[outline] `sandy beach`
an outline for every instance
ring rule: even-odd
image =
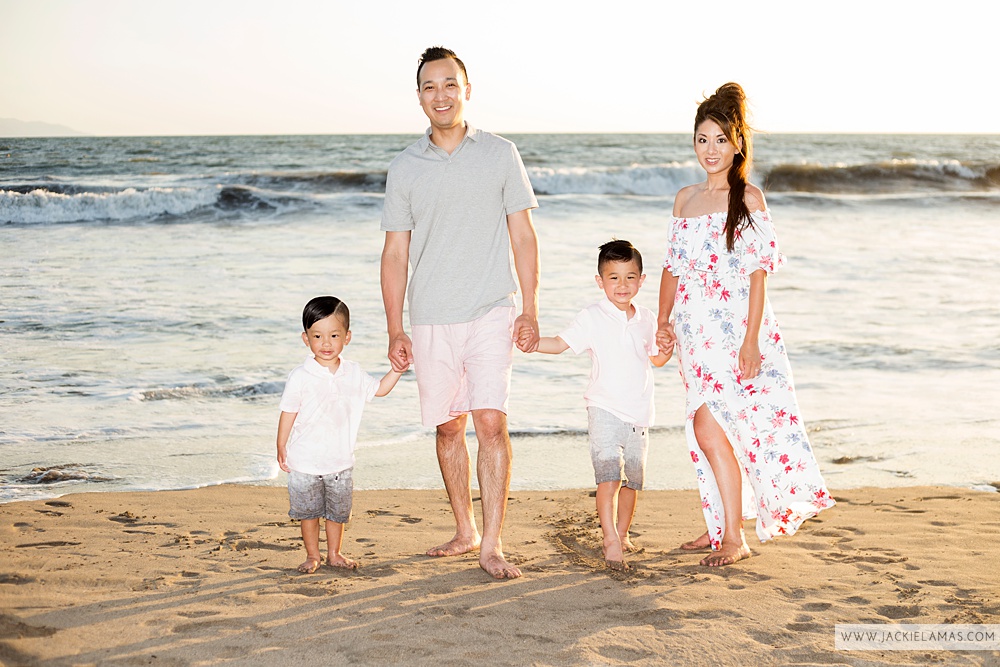
[[[354,572],[324,567],[310,576],[294,571],[303,556],[297,525],[286,520],[286,492],[276,487],[220,486],[188,491],[74,494],[55,500],[0,504],[0,662],[5,665],[269,665],[494,664],[539,665],[786,664],[809,665],[998,664],[1000,654],[987,652],[835,651],[836,623],[1000,623],[1000,584],[995,573],[1000,547],[1000,495],[948,487],[864,488],[833,492],[839,505],[805,524],[796,536],[761,545],[751,541],[754,557],[734,566],[712,569],[698,566],[699,555],[680,551],[676,545],[704,530],[695,491],[653,491],[642,494],[634,528],[635,554],[631,573],[610,572],[600,557],[598,528],[590,490],[511,493],[504,547],[525,576],[497,583],[479,569],[476,557],[428,558],[422,551],[452,536],[451,516],[443,491],[358,491],[344,552],[362,562]]]

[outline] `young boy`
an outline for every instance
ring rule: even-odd
[[[590,447],[597,487],[596,502],[598,515],[603,532],[603,552],[608,567],[617,570],[628,570],[623,553],[635,549],[629,539],[629,531],[636,505],[638,491],[643,488],[649,426],[653,423],[654,414],[652,365],[662,367],[672,355],[672,350],[658,350],[655,343],[657,320],[653,311],[631,303],[644,281],[641,254],[627,240],[613,240],[600,246],[596,281],[606,297],[581,311],[566,330],[556,337],[541,337],[537,352],[558,354],[570,348],[576,355],[588,350],[592,360],[590,383],[584,395],[587,406]]]
[[[379,381],[363,371],[358,363],[340,357],[351,338],[349,309],[339,298],[322,295],[309,301],[304,308],[302,318],[303,330],[302,339],[314,355],[290,373],[280,403],[281,412],[277,435],[277,458],[280,468],[288,473],[288,485],[291,519],[299,519],[307,558],[297,569],[304,573],[314,573],[321,563],[319,544],[319,518],[324,517],[328,548],[327,565],[355,569],[358,564],[340,553],[345,525],[350,520],[352,504],[354,449],[364,404],[376,397],[388,394],[402,375],[392,369]]]

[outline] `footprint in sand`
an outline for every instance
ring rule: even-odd
[[[917,605],[901,606],[892,606],[888,605],[878,607],[874,610],[881,616],[894,620],[908,618],[913,618],[919,616],[921,612],[921,608]]]

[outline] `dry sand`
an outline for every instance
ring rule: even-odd
[[[796,536],[761,545],[753,540],[754,557],[731,567],[709,569],[698,565],[700,555],[675,548],[704,530],[695,491],[657,491],[641,493],[635,525],[633,572],[622,574],[604,568],[591,490],[511,493],[505,535],[507,552],[525,573],[521,579],[496,583],[478,568],[477,557],[429,558],[422,551],[451,537],[453,524],[443,491],[368,491],[355,493],[354,517],[345,539],[345,554],[362,561],[355,573],[324,567],[310,576],[294,571],[303,558],[298,526],[286,519],[287,497],[282,487],[223,486],[182,492],[92,493],[0,505],[0,658],[4,665],[469,665],[804,665],[999,664],[1000,652],[835,651],[835,623],[1000,623],[1000,495],[945,487],[833,490],[839,505],[805,524]]]

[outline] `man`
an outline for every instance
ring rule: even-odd
[[[381,227],[386,235],[381,261],[381,281],[389,341],[388,355],[394,370],[403,371],[414,363],[423,424],[436,427],[437,456],[457,526],[453,539],[426,552],[431,556],[456,555],[480,549],[480,566],[496,579],[517,578],[521,573],[503,555],[501,536],[510,481],[511,449],[506,419],[515,332],[521,332],[516,345],[526,353],[538,348],[538,245],[530,211],[538,205],[515,145],[495,135],[476,129],[464,121],[464,104],[472,95],[464,63],[450,50],[432,46],[421,55],[417,69],[418,100],[431,125],[426,134],[396,157],[389,166]],[[483,512],[483,534],[478,531],[471,501],[471,462],[465,437],[467,417],[471,413],[479,445],[477,469]],[[412,340],[403,329],[403,304],[408,295]],[[515,318],[514,295],[520,284],[523,311]]]

